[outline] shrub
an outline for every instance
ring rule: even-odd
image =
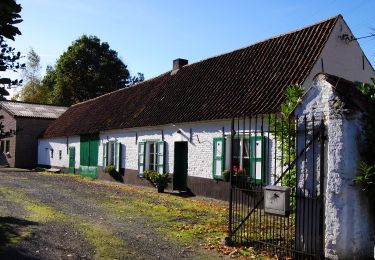
[[[105,170],[106,172],[112,175],[117,173],[116,170],[115,166],[113,165],[108,165]]]

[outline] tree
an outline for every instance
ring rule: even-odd
[[[83,35],[72,44],[60,57],[54,67],[49,69],[42,81],[42,85],[51,92],[49,101],[52,103],[67,106],[96,97],[115,90],[126,87],[129,80],[129,72],[126,66],[117,55],[116,51],[110,49],[109,44],[105,42],[101,42],[96,36],[89,36]]]
[[[1,48],[0,57],[0,72],[3,72],[7,70],[16,71],[24,67],[24,64],[20,64],[19,60],[21,56],[20,52],[16,52],[14,48],[8,45],[6,39],[13,40],[14,42],[14,37],[21,34],[20,30],[14,25],[22,22],[21,16],[19,14],[21,11],[22,7],[13,0],[2,0],[0,3],[0,50]],[[21,83],[21,81],[0,77],[0,99],[5,99],[4,95],[5,96],[9,95],[8,91],[5,89]]]
[[[38,54],[31,48],[27,55],[27,60],[25,69],[23,71],[23,78],[26,83],[20,92],[11,99],[17,100],[21,100],[26,102],[41,103],[48,103],[48,90],[41,84],[40,69],[41,68],[40,63],[40,58]]]

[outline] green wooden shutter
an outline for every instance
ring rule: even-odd
[[[265,152],[265,137],[263,136],[251,136],[250,141],[250,174],[251,178],[255,180],[255,182],[259,184],[261,183],[265,183],[266,180],[265,175],[265,163],[266,159]]]
[[[120,142],[116,142],[115,145],[115,163],[116,171],[119,172],[120,172],[121,166],[121,149],[122,151],[121,147],[122,147]]]
[[[89,142],[87,137],[85,136],[81,136],[80,139],[80,165],[85,166],[89,166]]]
[[[213,178],[216,179],[222,179],[223,177],[222,175],[224,170],[225,154],[225,138],[221,137],[219,138],[214,138],[213,141]]]
[[[143,175],[145,168],[145,158],[146,142],[138,142],[138,175],[141,177],[143,177]]]
[[[89,160],[89,166],[98,166],[98,147],[99,143],[98,139],[100,139],[96,136],[92,136],[89,141],[89,155],[90,153]]]
[[[165,172],[165,141],[159,141],[155,144],[157,144],[157,172],[161,174]]]

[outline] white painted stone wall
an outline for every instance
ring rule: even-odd
[[[213,149],[213,138],[223,136],[223,126],[224,128],[224,135],[230,136],[231,120],[219,120],[217,121],[211,121],[159,126],[147,128],[139,128],[107,131],[100,133],[100,137],[98,153],[98,165],[103,167],[103,146],[106,142],[116,140],[121,143],[122,154],[121,163],[122,168],[138,170],[138,143],[136,143],[136,135],[137,141],[158,140],[162,140],[162,130],[166,144],[166,166],[165,171],[169,172],[173,172],[174,166],[174,142],[179,141],[188,141],[188,175],[192,176],[212,179]],[[66,144],[67,140],[65,136],[64,138],[39,139],[38,156],[38,163],[41,164],[68,168],[69,159],[66,150]],[[269,140],[267,149],[269,149],[267,161],[268,165],[267,182],[273,182],[273,178],[270,173],[273,172],[280,174],[281,168],[275,169],[274,164],[274,145],[272,141],[273,137],[265,132],[264,134]],[[69,146],[76,146],[76,168],[79,168],[79,136],[69,137]],[[251,124],[252,130],[260,131],[261,124],[258,119],[257,127],[254,120]],[[46,148],[50,149],[54,149],[54,158],[50,158],[50,155],[46,153]],[[58,160],[58,151],[63,150],[63,156],[62,160]],[[240,128],[235,130],[240,133],[243,133],[243,125],[240,121]],[[190,127],[192,130],[192,142],[189,142],[190,134]],[[248,119],[245,128],[248,132]],[[267,129],[266,123],[264,121],[264,129]],[[180,130],[181,134],[176,132]],[[226,157],[227,162],[229,157]]]
[[[313,87],[307,94],[304,100],[305,102],[296,109],[296,114],[300,115],[305,114],[314,115],[325,120],[327,138],[325,150],[325,193],[325,254],[328,259],[367,259],[373,257],[374,243],[374,229],[370,218],[368,201],[367,200],[358,186],[353,185],[353,180],[357,173],[357,164],[360,159],[358,150],[359,142],[358,136],[361,132],[361,114],[353,111],[349,114],[345,114],[331,106],[337,96],[331,85],[324,80],[324,75],[318,75],[315,80]]]
[[[166,166],[165,170],[168,172],[173,172],[174,162],[174,141],[188,141],[188,170],[189,176],[193,176],[207,178],[212,178],[212,172],[213,138],[223,136],[222,129],[224,127],[225,134],[230,134],[230,121],[218,121],[184,124],[159,126],[150,128],[142,128],[126,130],[115,130],[102,132],[100,135],[99,156],[99,166],[103,165],[103,144],[108,141],[115,140],[119,141],[122,145],[122,155],[121,162],[122,168],[138,170],[138,145],[136,142],[136,136],[138,137],[137,141],[158,140],[162,140],[163,136],[166,143]],[[193,137],[191,142],[189,142],[190,134],[190,128],[192,128]],[[183,133],[181,134],[176,132],[179,130]]]
[[[348,80],[356,82],[356,81],[361,82],[371,83],[371,78],[375,76],[374,68],[371,65],[366,57],[364,57],[364,69],[362,58],[364,54],[357,40],[347,43],[338,37],[347,34],[353,36],[352,32],[344,20],[340,18],[334,28],[320,56],[317,60],[310,74],[305,81],[303,85],[307,89],[312,85],[313,79],[318,73],[322,72],[344,78]],[[324,72],[322,69],[322,58],[323,60]]]
[[[80,152],[79,154],[80,142],[80,136],[74,136],[70,137],[66,137],[46,139],[38,139],[38,165],[46,165],[54,167],[54,166],[59,167],[64,167],[69,168],[69,160],[68,147],[75,147],[75,153],[76,157],[75,162],[75,169],[79,168]],[[51,149],[55,150],[53,158],[51,158]],[[59,151],[62,151],[62,155],[61,159],[59,159]]]

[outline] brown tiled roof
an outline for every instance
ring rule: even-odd
[[[241,49],[182,67],[176,74],[168,72],[157,77],[128,88],[119,90],[70,107],[61,117],[50,125],[43,136],[50,137],[97,133],[104,130],[160,125],[172,123],[189,122],[229,118],[240,115],[268,113],[277,111],[282,101],[285,87],[290,84],[302,84],[310,72],[321,52],[339,16],[330,19],[302,29],[257,43]]]

